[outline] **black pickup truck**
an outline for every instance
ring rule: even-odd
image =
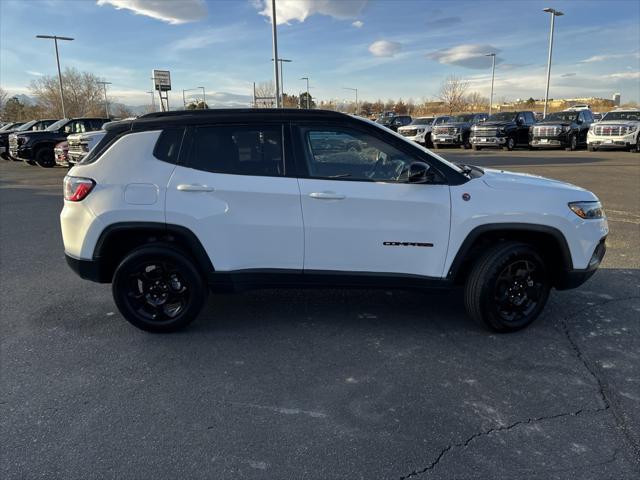
[[[485,122],[475,125],[471,128],[471,134],[470,141],[475,151],[485,147],[498,147],[505,148],[510,151],[517,146],[529,147],[529,132],[530,128],[535,122],[535,116],[533,112],[529,111],[517,111],[515,112],[502,112],[491,115]]]
[[[583,109],[581,110],[568,110],[551,114],[532,128],[530,134],[530,144],[532,149],[543,148],[564,148],[570,151],[576,150],[580,146],[587,146],[587,135],[590,127],[594,120],[590,110]]]
[[[12,133],[17,133],[29,131],[37,131],[45,129],[58,120],[52,119],[44,119],[42,120],[32,120],[20,125],[16,124],[16,127],[5,130],[0,130],[0,157],[6,160],[10,160],[9,151],[9,135]]]
[[[16,132],[9,135],[9,152],[10,156],[26,162],[32,165],[37,164],[42,167],[51,167],[55,166],[54,148],[56,144],[65,140],[68,135],[75,133],[82,133],[101,129],[103,124],[110,121],[110,119],[97,117],[95,118],[85,118],[63,119],[54,123],[44,130],[39,131]]]

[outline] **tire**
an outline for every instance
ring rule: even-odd
[[[433,146],[433,147],[435,150],[439,150],[440,149],[440,145],[438,143],[434,143]]]
[[[431,132],[430,132],[425,135],[425,146],[428,148],[432,148],[434,145],[431,139]]]
[[[590,152],[594,152],[598,150],[594,147],[594,146],[588,145],[587,150]]]
[[[511,151],[515,148],[515,140],[513,137],[509,137],[507,140],[507,141],[504,148],[506,148],[506,150]]]
[[[480,151],[481,149],[481,147],[476,145],[472,145],[472,149],[475,151]]]
[[[113,276],[112,289],[113,297],[118,309],[125,319],[135,326],[148,332],[159,333],[173,332],[186,327],[197,317],[204,305],[208,292],[208,288],[201,273],[196,268],[193,262],[183,251],[164,245],[142,247],[134,250],[126,256],[118,266]]]
[[[631,146],[630,151],[637,153],[640,153],[640,135],[638,135],[636,142],[635,147]]]
[[[571,135],[569,142],[569,146],[564,149],[567,151],[575,151],[577,148],[578,144],[576,135]]]
[[[486,251],[474,265],[467,279],[464,294],[465,307],[470,317],[490,330],[503,333],[516,331],[528,326],[540,315],[547,301],[551,285],[545,264],[540,255],[531,246],[517,242],[505,242]]]
[[[53,150],[46,147],[42,147],[36,151],[34,158],[35,164],[43,168],[51,168],[55,166],[55,159],[54,155]]]

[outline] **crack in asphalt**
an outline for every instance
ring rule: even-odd
[[[522,425],[525,425],[550,420],[554,420],[559,418],[575,416],[588,413],[597,413],[605,411],[609,407],[603,407],[596,409],[581,409],[574,412],[569,412],[561,413],[549,416],[535,417],[524,420],[517,421],[505,426],[491,428],[485,431],[473,434],[462,442],[451,444],[441,450],[437,457],[426,467],[420,470],[415,470],[407,475],[399,477],[399,480],[403,480],[410,479],[434,469],[443,458],[451,451],[458,448],[465,448],[476,439],[488,436],[494,433],[508,431]]]
[[[560,328],[578,359],[589,373],[596,380],[598,387],[598,392],[606,410],[610,410],[615,422],[616,426],[622,433],[631,448],[636,461],[640,461],[640,446],[631,434],[630,429],[620,411],[616,408],[612,399],[612,394],[607,383],[603,380],[594,366],[588,361],[577,342],[574,338],[569,328],[567,321],[576,316],[595,307],[601,307],[613,303],[640,299],[640,296],[630,296],[628,297],[611,299],[597,304],[586,307],[567,315],[560,319],[559,324]]]
[[[441,450],[435,459],[427,466],[422,469],[413,471],[406,475],[399,477],[399,480],[404,480],[416,477],[433,470],[450,451],[460,448],[466,448],[470,443],[479,438],[488,436],[494,433],[508,431],[519,426],[529,424],[566,417],[575,416],[588,413],[599,413],[610,410],[616,422],[616,426],[621,430],[629,443],[636,457],[640,458],[640,450],[630,433],[627,425],[612,405],[606,384],[600,377],[594,367],[588,362],[579,346],[571,334],[567,320],[595,307],[600,307],[611,303],[639,299],[638,295],[621,298],[616,298],[601,302],[597,304],[588,306],[561,318],[559,323],[561,331],[569,343],[577,358],[597,383],[599,395],[603,406],[596,409],[581,409],[574,412],[567,412],[548,416],[536,417],[514,422],[506,426],[496,427],[472,435],[462,442],[450,444]],[[618,453],[616,449],[612,458],[603,463],[609,463],[615,461]]]

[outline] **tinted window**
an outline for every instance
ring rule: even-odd
[[[525,119],[526,123],[531,125],[531,124],[535,123],[535,117],[532,112],[525,112]]]
[[[307,161],[310,177],[315,178],[401,182],[407,180],[407,171],[409,166],[415,159],[392,146],[370,135],[354,130],[344,128],[308,128],[303,130],[303,139],[307,152]]]
[[[282,139],[282,130],[280,126],[269,126],[265,127],[251,126],[204,126],[195,128],[189,163],[190,167],[209,172],[231,174],[277,176],[284,174]]]
[[[437,125],[443,124],[447,123],[450,119],[450,117],[439,117],[435,120],[434,124]]]
[[[155,146],[153,155],[160,160],[175,164],[177,164],[183,137],[184,129],[182,128],[170,128],[162,131]]]
[[[84,133],[87,129],[83,120],[76,120],[68,123],[64,127],[63,132],[66,134]]]

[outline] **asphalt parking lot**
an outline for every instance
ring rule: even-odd
[[[604,264],[596,275],[576,291],[554,292],[543,316],[527,330],[511,335],[492,335],[466,319],[459,291],[443,294],[397,291],[258,291],[232,295],[211,295],[203,315],[187,331],[170,335],[149,335],[127,324],[115,310],[109,286],[80,281],[65,265],[58,220],[65,169],[43,169],[0,160],[0,270],[1,336],[0,369],[1,477],[7,479],[177,479],[277,478],[296,479],[430,479],[638,479],[640,474],[640,155],[627,152],[592,152],[467,151],[454,149],[437,151],[450,160],[533,173],[568,181],[594,191],[604,203],[611,231]]]

